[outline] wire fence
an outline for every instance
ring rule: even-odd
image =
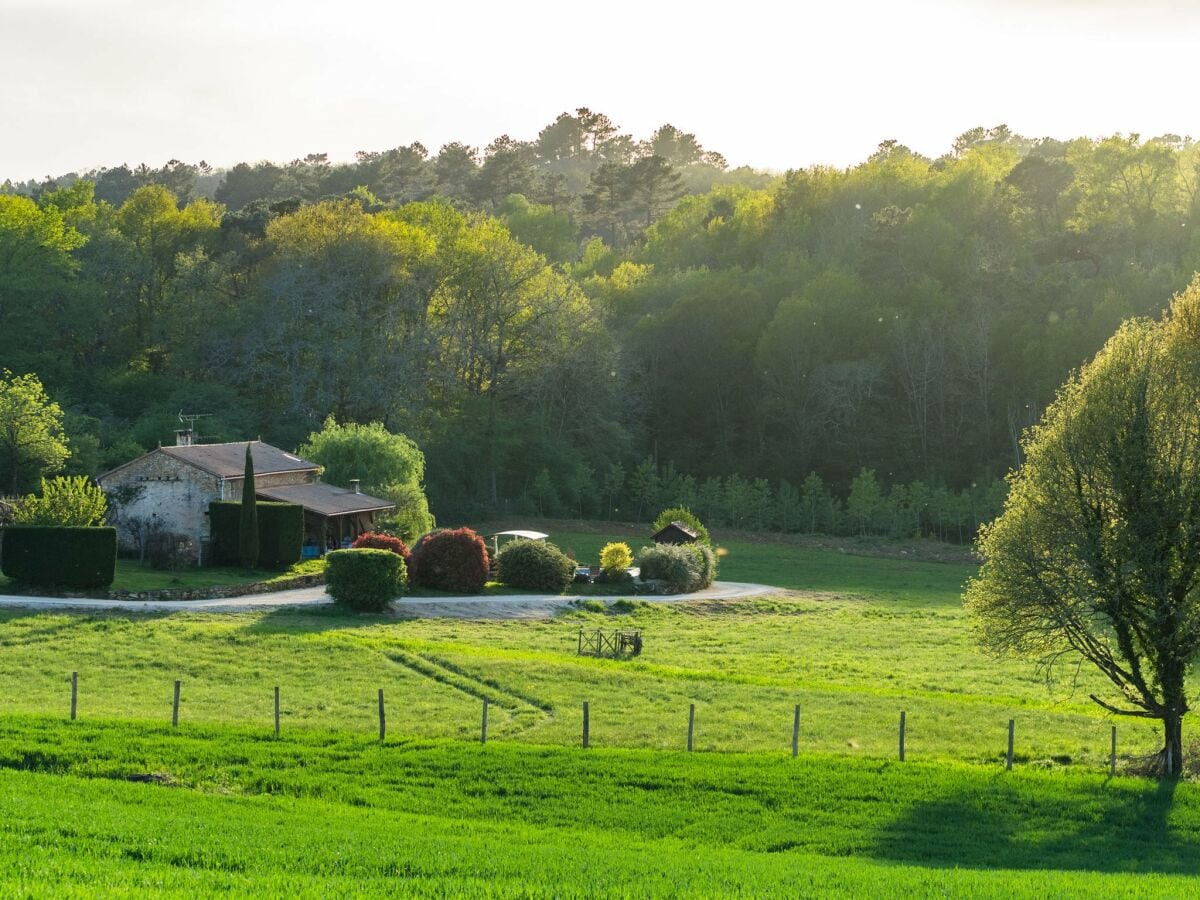
[[[899,710],[896,734],[896,759],[903,764],[908,758],[907,738],[910,721],[906,710]],[[580,748],[586,750],[592,746],[591,733],[592,703],[585,700],[581,705]],[[795,704],[793,712],[790,737],[790,750],[792,758],[799,757],[802,728],[802,712],[800,704]],[[1004,757],[1005,771],[1011,771],[1014,765],[1017,740],[1016,719],[1010,718],[1007,722],[1007,747]],[[377,693],[378,738],[381,743],[387,740],[387,707],[384,688],[380,687]],[[696,703],[689,703],[686,724],[686,752],[694,752],[697,720]],[[173,683],[171,727],[179,729],[183,680],[177,679]],[[1107,764],[1110,777],[1117,774],[1118,752],[1118,728],[1112,724]],[[486,697],[481,702],[478,739],[480,744],[486,745],[489,740],[488,732],[490,704]],[[70,674],[70,722],[78,720],[79,677],[77,671]],[[273,724],[275,737],[281,737],[281,687],[273,686]],[[1158,753],[1147,757],[1126,755],[1126,759],[1134,762],[1155,759]],[[1169,747],[1165,750],[1165,771],[1171,771],[1171,751]]]

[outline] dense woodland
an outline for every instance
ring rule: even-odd
[[[850,170],[812,167],[777,176],[728,166],[692,135],[666,125],[642,142],[622,133],[602,114],[563,114],[530,142],[501,136],[484,150],[449,143],[432,156],[420,144],[361,154],[347,165],[314,153],[285,165],[248,162],[223,171],[172,161],[161,168],[123,166],[4,186],[0,196],[0,369],[36,374],[65,411],[73,453],[67,471],[93,474],[172,437],[179,412],[212,414],[197,425],[207,440],[263,439],[295,448],[331,414],[343,422],[380,422],[415,439],[426,453],[430,504],[442,520],[509,512],[645,519],[670,502],[688,503],[717,524],[797,530],[928,532],[959,539],[997,508],[1000,476],[1020,461],[1019,439],[1070,371],[1091,356],[1127,316],[1157,314],[1200,266],[1200,145],[1179,137],[1032,140],[999,128],[968,130],[943,157],[929,160],[890,140]]]

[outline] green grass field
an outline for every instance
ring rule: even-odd
[[[43,893],[60,882],[85,891],[92,875],[115,894],[157,887],[179,892],[374,893],[566,894],[983,894],[1178,896],[1196,890],[1200,797],[1193,786],[1105,778],[1111,722],[1085,696],[1101,684],[1088,671],[1051,689],[1029,662],[991,660],[974,647],[958,594],[971,566],[839,553],[790,543],[728,541],[720,578],[776,584],[796,593],[739,601],[622,604],[623,612],[569,611],[547,621],[401,619],[305,608],[233,615],[0,613],[0,805],[5,810],[0,872],[13,892]],[[575,656],[578,628],[640,627],[646,648],[636,661],[600,660]],[[1121,720],[1121,755],[1147,754],[1159,746],[1153,726]],[[553,535],[585,562],[613,535],[577,531]],[[79,671],[79,722],[66,725],[70,672]],[[1003,772],[1008,718],[1016,720],[1016,771]],[[384,688],[389,744],[377,746],[376,695]],[[170,733],[172,683],[182,679],[181,730]],[[895,762],[899,711],[907,712],[907,763]],[[272,738],[272,688],[281,687],[283,739]],[[590,702],[592,750],[579,750],[583,700]],[[800,760],[789,758],[794,705],[801,706]],[[697,753],[685,754],[687,711],[695,703]],[[489,699],[489,745],[477,746],[482,698]],[[149,773],[162,784],[127,784],[122,777]]]
[[[151,889],[200,895],[230,890],[246,894],[581,896],[769,895],[900,896],[929,893],[980,896],[1186,896],[1200,887],[1200,795],[1189,786],[1065,773],[988,773],[961,764],[885,763],[818,754],[801,757],[575,749],[400,740],[384,744],[343,733],[305,732],[275,740],[248,730],[56,723],[9,716],[0,731],[0,873],[11,894],[138,893]]]

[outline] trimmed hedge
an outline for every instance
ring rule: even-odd
[[[356,611],[377,612],[384,610],[392,600],[404,593],[407,583],[407,570],[402,557],[390,551],[364,548],[333,551],[326,555],[325,588],[335,602]]]
[[[30,586],[57,586],[82,589],[107,587],[114,580],[117,551],[117,532],[113,527],[10,526],[3,529],[0,549],[1,571],[11,579]]]
[[[235,565],[239,564],[240,502],[228,501],[214,501],[209,504],[210,534],[210,544],[209,563],[215,565]]]
[[[505,545],[496,556],[499,580],[506,585],[517,588],[558,594],[563,592],[574,579],[575,564],[554,545],[547,542],[528,540],[514,540]]]
[[[303,507],[296,504],[273,502],[257,502],[259,542],[259,567],[265,569],[285,569],[301,560],[304,535],[304,520]]]
[[[489,559],[486,546],[481,537],[470,528],[455,529],[439,529],[422,536],[412,548],[413,581],[423,587],[460,593],[478,593],[483,590],[489,575]]]
[[[259,567],[266,569],[284,569],[301,560],[304,531],[303,507],[296,504],[258,501],[256,505],[258,516],[259,548]],[[213,501],[209,506],[211,546],[210,551],[210,562],[215,565],[240,566],[240,529],[241,503],[236,501]]]

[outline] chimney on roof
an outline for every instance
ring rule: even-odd
[[[193,445],[193,433],[191,429],[179,429],[175,431],[176,437],[176,446],[185,447]]]
[[[360,479],[350,479],[350,485],[351,489],[354,494],[360,494]]]

